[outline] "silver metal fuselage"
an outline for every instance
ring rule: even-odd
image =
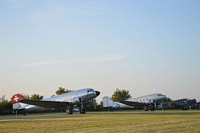
[[[70,92],[59,95],[48,98],[43,99],[40,101],[51,101],[64,102],[68,102],[73,103],[73,107],[71,108],[75,108],[81,105],[80,100],[82,101],[83,105],[86,105],[92,103],[92,100],[98,96],[101,93],[97,91],[93,91],[95,90],[91,88],[87,88],[83,89],[77,90]],[[20,103],[21,108],[25,109],[27,112],[36,111],[54,110],[54,108],[45,108],[38,106],[28,104]]]
[[[148,105],[156,103],[161,101],[162,100],[166,98],[166,96],[161,94],[162,93],[154,93],[156,94],[152,94],[139,97],[134,98],[130,98],[124,101],[136,102],[137,103],[141,103],[144,105],[142,106],[147,105]],[[109,97],[105,96],[104,98],[103,96],[103,106],[105,107],[120,108],[134,108],[134,106],[127,105],[119,102],[113,102]]]
[[[162,95],[161,93],[154,93],[156,94],[152,94],[143,96],[140,97],[127,99],[126,101],[131,101],[136,102],[149,104],[161,101],[164,99],[166,99],[166,95]]]

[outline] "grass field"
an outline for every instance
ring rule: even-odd
[[[126,111],[104,112],[87,112],[84,114],[75,113],[72,115],[68,115],[65,113],[49,113],[33,114],[29,114],[26,116],[22,116],[20,113],[17,117],[14,115],[8,115],[0,116],[0,133],[16,133],[21,132],[19,133],[28,132],[63,132],[61,133],[70,132],[74,132],[72,133],[81,132],[88,132],[86,133],[95,132],[109,132],[107,133],[114,132],[140,132],[144,133],[149,132],[177,132],[175,133],[182,132],[189,132],[193,133],[200,132],[200,111],[196,110],[182,111],[181,110],[175,111],[150,111],[146,112],[141,110],[142,111]]]

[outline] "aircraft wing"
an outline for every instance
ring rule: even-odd
[[[118,101],[121,103],[125,104],[129,106],[135,106],[133,107],[139,106],[143,106],[148,104],[136,102],[130,101]]]
[[[18,109],[13,109],[14,112],[15,110],[20,111],[25,110],[25,108],[16,108]]]
[[[52,101],[44,101],[30,100],[21,100],[20,102],[24,103],[38,106],[48,108],[60,108],[75,105],[69,102]]]

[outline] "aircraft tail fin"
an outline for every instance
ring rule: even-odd
[[[13,110],[16,110],[20,108],[21,107],[20,102],[20,101],[25,99],[24,98],[23,96],[19,94],[16,94],[12,96],[12,98]]]
[[[109,96],[104,96],[103,99],[103,107],[112,107],[114,103],[111,99],[112,98],[107,97]]]

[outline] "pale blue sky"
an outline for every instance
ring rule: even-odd
[[[0,86],[0,95],[6,94],[7,99],[16,93],[34,94],[34,93],[43,95],[47,97],[51,96],[60,86],[65,88],[74,90],[82,88],[91,87],[101,92],[101,94],[97,99],[99,103],[104,95],[111,96],[116,88],[129,90],[133,97],[159,92],[165,94],[172,99],[185,98],[195,98],[200,102],[200,2],[197,0],[170,0],[166,1],[154,0],[150,1],[136,0],[128,0],[124,1],[118,0],[85,1],[39,0],[30,1],[22,0],[0,0]]]

